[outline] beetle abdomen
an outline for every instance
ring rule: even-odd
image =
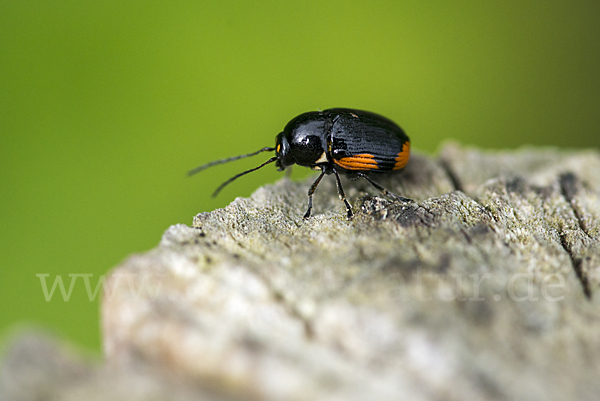
[[[387,171],[398,170],[404,167],[409,160],[410,146],[409,138],[402,129],[390,120],[372,113],[352,110],[338,109],[331,132],[330,141],[331,157],[336,165],[346,170],[370,171]]]
[[[384,154],[366,153],[342,157],[338,159],[334,158],[333,160],[334,164],[347,170],[357,170],[362,171],[369,170],[390,171],[399,170],[405,167],[409,159],[410,147],[410,142],[405,142],[401,151],[392,155]]]

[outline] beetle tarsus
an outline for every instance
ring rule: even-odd
[[[412,201],[413,203],[416,202],[412,199],[403,197],[390,192],[389,195],[393,197],[397,200],[401,202],[411,203]]]
[[[312,204],[312,199],[309,198],[309,205],[307,210],[303,217],[303,219],[307,219],[309,218],[311,214]]]
[[[349,205],[348,202],[344,201],[347,209],[347,217],[348,219],[352,219],[353,218],[353,214],[352,210]]]

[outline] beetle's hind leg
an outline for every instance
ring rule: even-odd
[[[321,173],[318,177],[313,183],[309,189],[308,194],[308,208],[304,216],[302,217],[305,219],[309,217],[310,217],[311,213],[312,205],[312,197],[316,189],[322,178],[325,174],[325,170],[322,169]]]
[[[357,172],[359,176],[365,179],[373,186],[384,194],[384,195],[392,197],[399,201],[406,202],[414,202],[412,199],[406,198],[398,195],[391,192],[372,180],[365,174],[361,172]]]

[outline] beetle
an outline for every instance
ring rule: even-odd
[[[310,218],[312,207],[312,196],[324,175],[335,175],[338,195],[346,208],[348,218],[353,217],[352,209],[345,196],[339,174],[346,174],[351,178],[362,177],[385,195],[393,197],[399,201],[408,202],[413,200],[392,193],[371,179],[367,173],[381,173],[397,171],[405,167],[410,157],[410,140],[403,130],[392,121],[380,115],[371,112],[345,108],[333,108],[328,110],[307,112],[294,117],[276,137],[275,147],[266,147],[254,152],[208,163],[189,171],[187,175],[192,175],[213,166],[256,155],[263,152],[275,151],[275,155],[259,166],[237,174],[220,185],[211,196],[215,197],[227,185],[238,178],[274,162],[280,172],[295,164],[322,171],[308,190],[308,208],[303,218]]]

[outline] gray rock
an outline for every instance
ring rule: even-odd
[[[259,189],[248,199],[238,198],[227,207],[195,216],[192,226],[176,225],[167,230],[157,248],[147,253],[133,256],[110,274],[101,308],[106,364],[98,369],[106,373],[102,383],[117,379],[129,391],[150,380],[159,400],[165,394],[196,394],[198,399],[326,400],[507,400],[597,400],[600,389],[600,314],[598,295],[600,288],[600,154],[595,151],[563,151],[531,148],[488,152],[448,144],[436,158],[416,153],[403,173],[376,178],[379,183],[394,192],[415,199],[416,203],[400,203],[378,196],[365,181],[342,181],[356,215],[348,221],[331,177],[325,178],[314,195],[314,217],[303,220],[311,178],[299,184],[285,179]],[[113,399],[113,394],[96,387],[98,395]]]
[[[62,401],[98,401],[102,400],[119,401],[158,401],[162,400],[181,401],[191,401],[202,400],[211,401],[253,399],[250,397],[242,397],[222,388],[215,392],[208,383],[197,383],[160,368],[140,364],[123,368],[109,364],[102,364],[89,355],[82,355],[81,351],[61,342],[48,334],[38,331],[27,331],[14,339],[4,359],[0,373],[0,401],[37,401],[41,400]]]
[[[448,144],[438,159],[416,154],[403,174],[379,178],[379,182],[390,190],[415,199],[417,203],[398,203],[374,195],[365,182],[343,182],[357,216],[347,221],[332,179],[324,181],[314,196],[315,216],[305,221],[301,218],[306,206],[306,192],[311,180],[298,184],[285,179],[259,189],[248,199],[239,198],[223,209],[195,216],[192,227],[177,225],[166,231],[157,249],[130,259],[114,272],[109,284],[118,289],[102,303],[106,358],[121,367],[142,363],[162,366],[206,382],[215,380],[269,400],[398,400],[490,400],[513,399],[546,400],[595,400],[600,392],[600,333],[598,247],[600,216],[600,158],[597,152],[564,152],[535,149],[489,153]],[[136,292],[118,285],[124,273],[134,279]]]

